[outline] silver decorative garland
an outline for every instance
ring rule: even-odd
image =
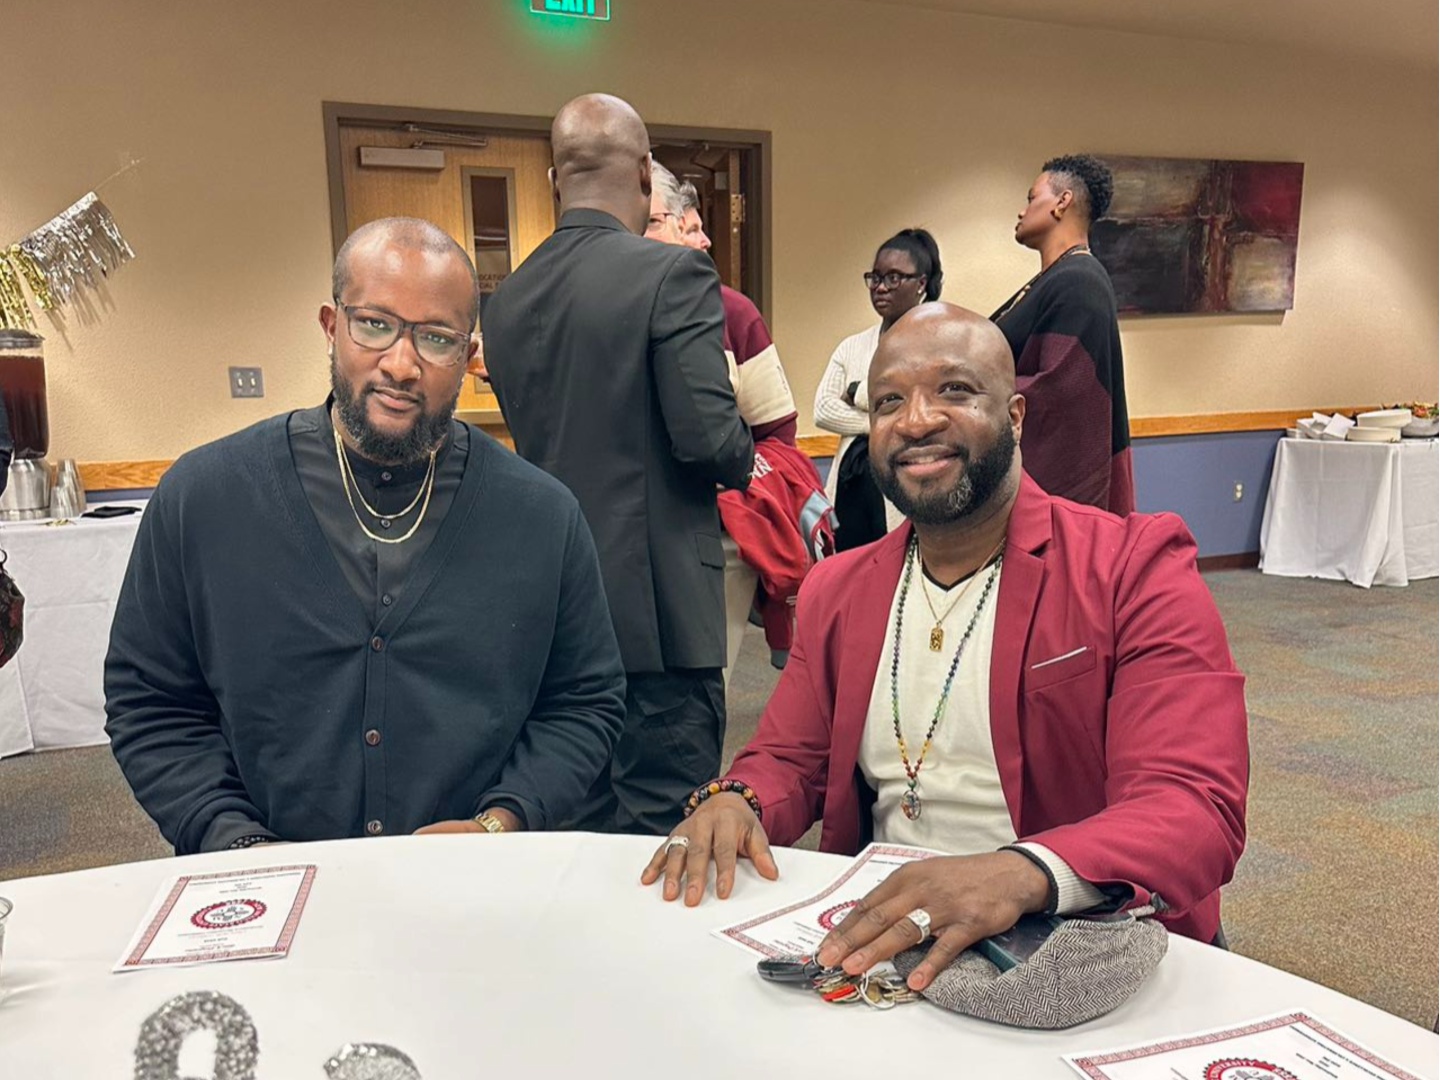
[[[135,1052],[135,1080],[181,1080],[178,1061],[185,1042],[196,1031],[211,1031],[217,1040],[212,1080],[254,1080],[259,1051],[257,1030],[248,1012],[230,997],[216,992],[203,991],[184,994],[170,1000],[143,1022]],[[420,1072],[410,1057],[388,1045],[357,1043],[345,1045],[323,1064],[328,1080],[422,1080]]]
[[[109,210],[92,191],[46,224],[19,242],[20,251],[29,258],[44,278],[54,305],[60,308],[70,302],[81,286],[97,288],[101,277],[107,276],[136,255],[119,230]]]

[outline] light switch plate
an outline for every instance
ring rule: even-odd
[[[262,369],[258,367],[232,367],[228,368],[231,393],[232,398],[259,398],[264,396],[264,390]]]

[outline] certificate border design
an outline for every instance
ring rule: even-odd
[[[316,868],[313,864],[295,864],[275,867],[260,867],[211,873],[184,875],[178,878],[133,950],[122,961],[121,970],[191,964],[219,959],[244,959],[269,956],[285,956],[288,952],[313,885]],[[144,956],[189,883],[196,880],[211,881],[276,874],[301,870],[305,871],[293,903],[276,944],[272,947],[192,954],[186,956],[146,960]]]
[[[897,845],[873,844],[868,846],[862,856],[854,861],[841,876],[816,895],[803,899],[783,908],[770,911],[725,929],[724,935],[771,959],[778,958],[781,954],[771,946],[765,945],[743,932],[748,929],[774,920],[810,905],[839,889],[867,863],[878,855],[911,856],[910,862],[936,857],[937,853],[917,853],[916,849]]]
[[[1336,1031],[1305,1011],[1294,1011],[1243,1025],[1112,1052],[1079,1056],[1072,1059],[1073,1066],[1092,1080],[1106,1080],[1105,1074],[1098,1070],[1105,1065],[1129,1062],[1156,1055],[1269,1031],[1297,1024],[1307,1026],[1367,1063],[1394,1073],[1401,1080],[1422,1080],[1417,1076],[1387,1060],[1379,1057],[1372,1051]]]

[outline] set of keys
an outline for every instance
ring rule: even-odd
[[[763,960],[758,963],[757,969],[762,978],[776,982],[809,987],[826,1002],[832,1004],[851,1004],[862,1003],[870,1007],[883,1010],[919,999],[920,995],[909,988],[896,973],[869,972],[859,975],[849,975],[840,968],[824,968],[807,955]]]

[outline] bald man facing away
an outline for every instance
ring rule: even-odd
[[[483,331],[490,376],[518,453],[563,482],[577,497],[595,535],[607,597],[627,676],[626,722],[609,776],[598,781],[573,827],[663,834],[678,820],[688,794],[719,771],[725,719],[722,670],[726,659],[721,531],[716,501],[717,487],[744,488],[755,456],[752,438],[737,409],[722,345],[723,313],[718,276],[708,257],[690,248],[652,243],[643,238],[650,212],[651,167],[648,134],[638,114],[619,98],[596,94],[578,98],[562,108],[552,124],[553,182],[562,213],[558,227],[487,301]]]
[[[113,751],[138,800],[180,855],[263,843],[442,831],[478,834],[558,827],[607,765],[623,719],[623,672],[603,596],[593,543],[576,501],[561,485],[452,415],[472,343],[478,289],[467,254],[428,221],[388,219],[361,227],[345,242],[334,264],[331,300],[318,313],[329,356],[332,393],[322,405],[274,417],[183,455],[163,478],[145,512],[115,613],[105,673],[107,724]]]
[[[1125,519],[1047,495],[1024,473],[1017,447],[1026,413],[1004,335],[980,315],[939,302],[913,308],[884,338],[870,369],[871,461],[882,490],[910,521],[879,541],[821,562],[801,588],[795,648],[753,740],[735,759],[727,779],[752,798],[728,790],[709,798],[675,831],[690,843],[658,850],[642,880],[665,880],[663,896],[698,904],[712,852],[722,898],[733,886],[736,854],[751,858],[764,876],[776,876],[769,844],[792,845],[818,818],[821,850],[852,854],[872,840],[930,847],[952,854],[902,867],[823,941],[817,960],[858,973],[935,933],[936,942],[909,982],[920,990],[964,947],[1013,925],[1022,914],[1154,904],[1171,930],[1208,941],[1219,937],[1220,887],[1229,880],[1243,846],[1248,754],[1243,678],[1234,668],[1216,608],[1196,569],[1194,540],[1177,517],[1134,514]]]

